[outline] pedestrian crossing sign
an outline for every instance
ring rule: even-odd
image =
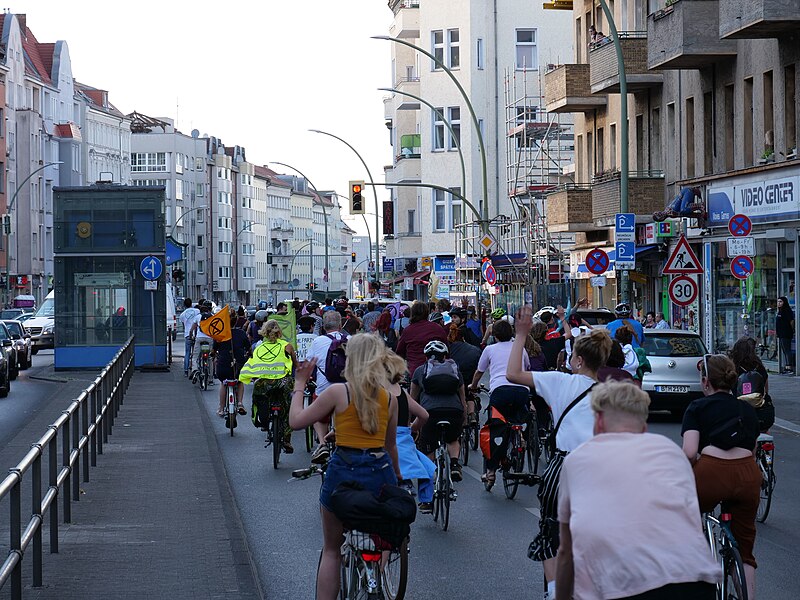
[[[694,252],[691,248],[685,236],[681,235],[677,244],[671,253],[662,271],[663,274],[679,275],[694,274],[701,274],[703,271],[701,263]]]

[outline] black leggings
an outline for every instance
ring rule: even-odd
[[[683,583],[671,584],[633,596],[627,597],[627,600],[673,600],[677,599],[686,600],[714,600],[716,597],[716,589],[713,584],[705,582],[694,582],[690,583]]]

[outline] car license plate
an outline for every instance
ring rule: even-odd
[[[685,393],[689,392],[689,386],[671,385],[658,385],[654,387],[656,392],[671,393]]]

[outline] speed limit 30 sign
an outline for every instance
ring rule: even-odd
[[[669,296],[671,301],[676,304],[683,307],[687,306],[696,300],[698,295],[698,286],[694,279],[687,276],[680,276],[673,279],[670,284],[668,290]]]

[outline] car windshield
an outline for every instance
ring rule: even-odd
[[[0,341],[10,339],[8,331],[4,325],[0,325]]]
[[[6,327],[8,328],[12,335],[22,335],[21,326],[17,323],[6,323]]]
[[[702,357],[706,352],[703,342],[698,336],[681,334],[653,334],[648,332],[645,337],[643,348],[648,356],[667,357]]]
[[[54,298],[46,298],[39,309],[34,316],[39,317],[54,317]]]
[[[11,319],[15,318],[21,314],[22,314],[22,311],[18,309],[8,309],[0,311],[0,319]]]
[[[577,315],[591,325],[606,325],[615,319],[615,317],[613,313],[602,311],[579,311]]]

